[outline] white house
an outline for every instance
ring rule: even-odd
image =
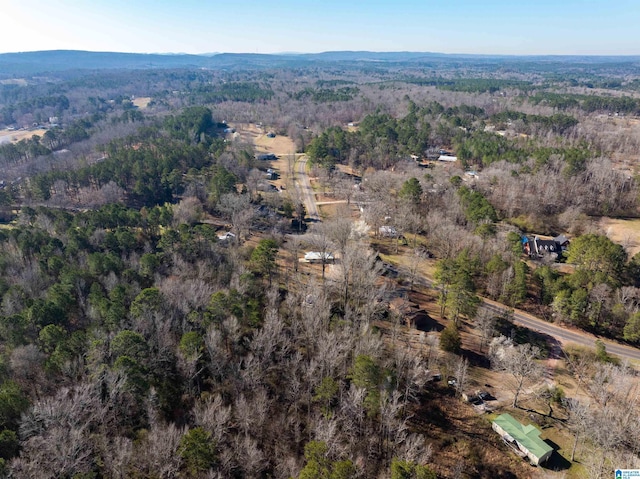
[[[217,236],[220,241],[232,240],[236,238],[236,235],[231,232],[227,232]]]
[[[334,261],[334,257],[332,253],[326,252],[306,252],[304,258],[305,261],[311,263],[319,263],[323,262],[328,263]]]

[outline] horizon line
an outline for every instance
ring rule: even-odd
[[[417,54],[451,56],[504,57],[639,57],[640,53],[632,54],[608,53],[486,53],[440,52],[417,50],[327,50],[315,52],[293,52],[289,51],[283,52],[205,52],[199,53],[177,52],[141,52],[98,50],[66,49],[52,49],[48,50],[34,50],[22,51],[0,52],[0,55],[12,55],[57,52],[68,52],[110,54],[145,55],[172,56],[185,56],[212,57],[220,55],[253,55],[276,56],[316,55],[342,53],[385,54]]]

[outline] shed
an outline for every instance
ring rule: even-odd
[[[497,417],[492,423],[492,427],[503,439],[507,443],[514,446],[526,456],[534,466],[541,464],[547,460],[553,452],[553,448],[540,438],[541,431],[532,424],[525,426],[518,421],[509,414],[505,413]]]
[[[323,258],[325,263],[330,263],[334,261],[334,257],[332,253],[326,252],[306,252],[304,258],[305,261],[311,263],[319,263],[323,262]]]

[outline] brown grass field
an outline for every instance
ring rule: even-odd
[[[47,130],[43,129],[38,129],[36,130],[16,130],[12,131],[4,130],[0,130],[0,143],[6,142],[8,137],[9,139],[8,141],[14,142],[14,143],[24,139],[28,139],[36,135],[42,137]]]
[[[599,225],[603,232],[613,241],[623,246],[627,252],[630,258],[640,252],[640,219],[616,219],[604,217],[599,220]]]
[[[293,184],[290,180],[290,176],[289,172],[292,171],[295,160],[302,155],[294,153],[296,150],[294,142],[287,136],[277,135],[273,138],[267,138],[268,129],[256,126],[255,124],[238,123],[228,125],[237,130],[233,135],[233,140],[242,143],[247,143],[253,145],[256,153],[272,153],[279,157],[277,160],[265,162],[265,166],[272,168],[280,175],[280,179],[271,181],[275,185],[279,188],[283,186],[288,190],[293,189]]]
[[[140,109],[148,108],[147,107],[148,105],[152,99],[149,97],[138,97],[140,98],[136,98],[133,100],[133,104]]]
[[[257,153],[272,153],[278,156],[294,154],[296,150],[294,143],[290,138],[281,135],[277,135],[273,138],[269,138],[265,135],[270,131],[268,128],[256,126],[255,124],[239,123],[234,124],[229,124],[229,126],[236,129],[236,133],[233,134],[234,140],[246,143],[253,144]]]

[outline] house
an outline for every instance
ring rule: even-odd
[[[522,238],[523,252],[533,259],[540,259],[546,256],[556,259],[561,255],[563,250],[560,244],[553,239],[540,239],[537,235],[532,238],[526,236]]]
[[[492,429],[498,433],[506,444],[512,447],[524,457],[528,458],[532,465],[539,465],[546,461],[553,452],[553,448],[540,438],[541,431],[533,425],[524,426],[509,414],[505,413],[497,417],[492,423]]]
[[[322,263],[324,258],[324,263],[330,263],[334,261],[334,257],[332,253],[326,252],[306,252],[304,258],[305,262],[313,264]]]
[[[217,236],[220,241],[232,240],[236,238],[236,235],[231,232],[227,232]]]
[[[407,327],[424,331],[430,331],[433,320],[424,309],[423,309],[417,304],[403,297],[395,297],[390,300],[388,304],[389,311],[396,313],[400,316]]]
[[[449,162],[453,162],[457,161],[457,157],[456,156],[446,155],[442,155],[442,154],[438,156],[437,160],[440,161]]]

